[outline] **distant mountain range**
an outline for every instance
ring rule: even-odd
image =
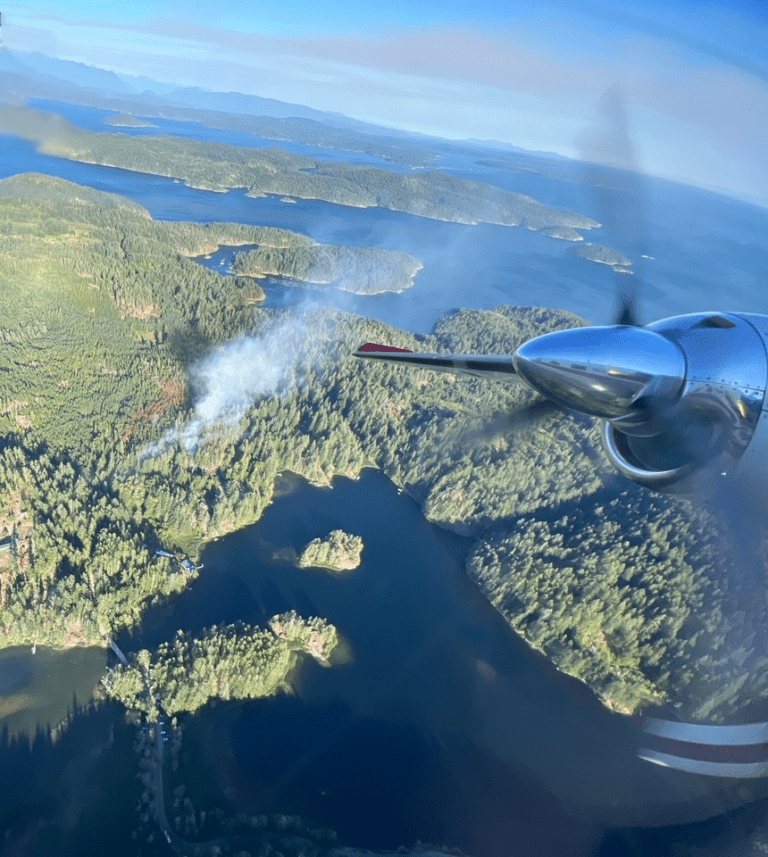
[[[80,89],[92,94],[97,90],[107,98],[132,98],[145,104],[180,106],[233,113],[281,118],[293,117],[311,119],[337,127],[357,127],[361,130],[376,128],[338,113],[317,110],[301,105],[233,92],[222,93],[204,90],[198,87],[180,87],[141,76],[118,75],[114,72],[77,62],[49,57],[39,53],[23,53],[0,49],[0,96],[41,97],[70,100]]]
[[[86,105],[135,116],[173,119],[249,133],[278,142],[286,140],[327,148],[361,151],[396,162],[423,167],[434,161],[436,155],[431,147],[436,139],[358,121],[344,115],[252,95],[207,91],[197,87],[179,87],[142,77],[124,76],[80,63],[48,57],[38,53],[19,53],[2,49],[0,53],[0,102],[23,103],[36,99]]]
[[[0,53],[0,73],[8,71],[19,74],[29,74],[49,79],[53,82],[65,82],[83,87],[104,89],[124,93],[134,93],[134,89],[126,83],[114,72],[76,62],[49,57],[39,53],[20,53],[2,49]]]
[[[0,100],[16,101],[37,98],[84,104],[140,115],[151,108],[147,115],[162,115],[163,109],[208,111],[219,115],[230,114],[297,120],[309,120],[327,127],[359,135],[363,144],[350,147],[371,150],[371,137],[379,138],[376,145],[381,146],[381,137],[397,148],[403,141],[431,144],[438,138],[414,132],[408,132],[358,120],[341,113],[317,110],[306,106],[237,92],[215,92],[196,87],[180,87],[172,83],[157,81],[145,76],[124,75],[82,63],[50,57],[37,52],[23,53],[0,48]],[[454,145],[460,146],[471,143],[489,150],[516,152],[526,151],[512,145],[496,141],[457,141]],[[174,118],[206,122],[205,117],[176,112]],[[334,146],[339,142],[329,139],[326,144]]]

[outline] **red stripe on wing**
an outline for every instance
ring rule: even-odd
[[[360,352],[395,352],[414,353],[409,349],[398,348],[390,346],[371,343],[366,343],[357,350]]]

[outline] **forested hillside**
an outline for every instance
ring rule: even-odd
[[[318,285],[329,285],[358,294],[378,294],[386,292],[401,292],[413,286],[415,276],[423,266],[415,257],[403,252],[373,248],[349,248],[311,243],[301,248],[263,243],[258,249],[238,252],[232,265],[232,273],[236,275],[262,277],[268,275],[279,275]]]
[[[742,575],[721,555],[718,522],[678,501],[614,486],[602,460],[597,428],[590,420],[550,411],[533,421],[516,419],[536,396],[522,387],[359,361],[350,353],[367,339],[418,350],[507,353],[533,335],[583,322],[562,311],[513,307],[451,313],[420,338],[353,315],[329,311],[302,314],[261,310],[252,279],[222,278],[186,257],[218,244],[258,243],[251,228],[226,225],[156,224],[135,204],[53,179],[32,176],[0,182],[0,281],[8,306],[0,325],[0,368],[3,378],[0,460],[0,536],[16,535],[15,548],[0,553],[0,645],[37,642],[58,645],[100,644],[104,634],[135,626],[148,606],[186,587],[191,579],[175,558],[156,555],[157,547],[195,558],[204,542],[255,522],[270,501],[276,475],[289,469],[319,484],[375,466],[415,497],[429,519],[477,540],[468,571],[518,631],[568,672],[584,678],[610,706],[633,711],[646,700],[684,699],[690,715],[712,717],[767,693],[768,673],[756,658],[763,649],[762,605],[742,605],[734,615]],[[243,391],[240,410],[208,413],[197,367],[205,354],[222,366],[248,342],[254,387]],[[711,682],[712,673],[728,679],[725,692]]]

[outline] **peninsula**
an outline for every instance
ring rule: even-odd
[[[759,661],[763,624],[759,605],[745,604],[736,620],[732,608],[742,573],[722,550],[720,523],[705,510],[628,485],[618,490],[600,452],[599,429],[590,419],[550,411],[535,422],[515,420],[536,398],[526,388],[361,362],[350,355],[365,340],[423,351],[508,354],[533,335],[584,323],[560,310],[501,306],[492,311],[456,310],[420,337],[366,318],[325,309],[303,315],[261,308],[252,278],[222,276],[189,259],[209,246],[260,244],[253,228],[231,224],[155,223],[143,208],[123,198],[34,174],[0,181],[0,278],[6,297],[0,328],[0,429],[0,509],[3,529],[18,536],[0,568],[0,645],[91,645],[139,623],[147,608],[188,587],[195,577],[149,546],[159,545],[195,560],[206,542],[257,521],[271,500],[276,476],[290,470],[319,485],[376,466],[413,497],[430,520],[474,539],[467,571],[516,631],[564,670],[586,682],[611,708],[630,713],[650,703],[681,699],[681,716],[714,720],[768,695],[768,671],[749,666]],[[199,360],[210,353],[236,358],[244,334],[264,363],[277,369],[248,394],[247,406],[237,420],[206,423],[195,446],[174,442],[197,413]],[[274,351],[274,343],[301,343],[300,349]]]
[[[128,665],[117,664],[102,681],[103,691],[130,709],[144,711],[151,721],[158,721],[164,715],[173,716],[182,712],[194,712],[215,698],[227,700],[255,699],[273,695],[284,687],[300,656],[308,654],[325,663],[338,642],[336,629],[326,621],[316,618],[305,620],[292,612],[272,617],[269,629],[260,629],[240,624],[208,629],[200,638],[191,639],[180,630],[171,643],[162,644],[157,651],[142,650],[132,655]]]
[[[326,201],[351,207],[379,207],[435,219],[470,224],[483,222],[541,230],[556,227],[589,230],[600,225],[588,216],[547,206],[526,195],[455,177],[439,170],[404,173],[369,167],[323,162],[275,148],[245,148],[176,137],[96,133],[76,127],[57,115],[15,105],[0,106],[0,130],[35,142],[45,154],[93,164],[98,164],[181,179],[192,187],[221,192],[234,188],[246,188],[249,196],[274,195]]]
[[[402,292],[413,286],[417,273],[424,267],[419,260],[404,252],[371,248],[347,248],[310,242],[298,244],[293,237],[296,233],[287,233],[290,238],[289,246],[261,246],[257,249],[238,252],[231,267],[231,274],[260,278],[270,275],[288,277],[308,284],[330,286],[360,295],[371,295],[389,292]]]

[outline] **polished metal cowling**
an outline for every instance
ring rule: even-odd
[[[648,487],[675,493],[695,491],[715,491],[725,478],[750,476],[740,465],[748,449],[756,441],[764,405],[768,361],[765,336],[754,326],[754,317],[726,314],[704,313],[665,319],[651,324],[645,329],[657,333],[679,348],[685,359],[685,376],[675,401],[664,409],[655,409],[652,424],[656,431],[635,433],[619,419],[606,422],[604,429],[604,445],[611,462],[625,476]]]
[[[682,352],[672,341],[649,329],[627,326],[577,328],[555,332],[528,341],[517,350],[514,360],[517,373],[532,387],[562,406],[605,419],[622,419],[629,422],[645,416],[637,402],[650,395],[672,401],[685,380],[685,359]]]
[[[572,329],[544,335],[522,345],[515,354],[514,367],[521,378],[549,399],[562,406],[604,419],[604,446],[613,465],[627,478],[654,489],[680,493],[706,488],[716,490],[720,479],[738,471],[739,463],[763,432],[756,432],[761,424],[768,370],[768,318],[709,312],[663,319],[644,328],[623,325]],[[768,454],[768,431],[763,444]]]

